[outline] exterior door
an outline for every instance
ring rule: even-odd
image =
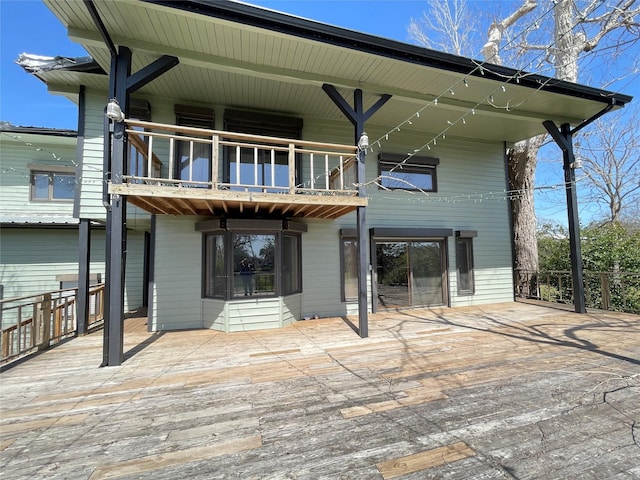
[[[446,286],[443,280],[446,274],[444,257],[445,251],[443,240],[404,240],[400,241],[376,241],[376,265],[378,305],[383,308],[395,308],[444,305],[446,301]]]

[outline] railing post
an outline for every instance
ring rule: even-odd
[[[16,330],[17,344],[17,348],[18,354],[21,350],[21,343],[22,331],[21,333],[22,327],[22,307],[18,305],[17,312],[17,321]],[[33,313],[34,317],[36,313],[35,311],[35,306],[32,313]],[[12,346],[13,348],[13,344],[16,342],[12,342]]]
[[[175,146],[175,140],[172,136],[169,140],[169,150],[168,173],[168,177],[171,181],[174,177],[174,168]]]
[[[291,194],[295,194],[296,186],[295,163],[295,144],[289,144],[288,158],[289,176],[289,189]]]
[[[559,296],[559,300],[563,300],[563,294],[562,277],[560,273],[558,275],[558,286]]]
[[[39,347],[39,349],[44,349],[48,348],[50,344],[51,332],[51,315],[52,311],[51,306],[51,293],[45,293],[43,297],[40,308],[42,320],[42,330],[43,334],[42,343]]]
[[[219,137],[216,135],[212,135],[212,144],[211,167],[211,175],[212,189],[217,190],[218,188],[219,152]]]
[[[602,306],[603,310],[610,310],[610,286],[609,277],[608,273],[602,272],[600,275],[601,284],[602,300]]]

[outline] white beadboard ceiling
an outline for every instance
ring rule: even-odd
[[[399,124],[439,96],[438,104],[430,106],[403,128],[436,134],[446,130],[448,136],[512,142],[546,131],[541,122],[548,119],[561,123],[577,124],[601,110],[606,103],[545,91],[542,83],[539,89],[477,77],[469,77],[465,85],[462,74],[308,39],[172,8],[134,0],[95,1],[95,5],[114,44],[129,47],[133,53],[133,72],[137,71],[164,54],[179,57],[180,64],[136,92],[141,96],[172,98],[186,102],[270,111],[307,118],[344,121],[343,115],[321,88],[323,83],[333,84],[349,101],[355,88],[363,89],[365,108],[374,104],[382,93],[393,97],[367,122],[380,132]],[[73,0],[45,0],[46,4],[67,28],[70,37],[82,44],[106,72],[110,67],[110,53],[83,3]],[[91,88],[107,89],[108,80],[105,76],[59,71],[53,71],[39,76],[54,90],[72,96],[80,83]]]

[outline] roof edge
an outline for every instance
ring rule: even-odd
[[[28,126],[17,126],[3,120],[0,124],[0,132],[29,134],[46,135],[64,137],[77,137],[78,133],[76,130],[44,127]]]
[[[244,3],[226,0],[142,0],[144,2],[221,19],[269,30],[393,59],[487,79],[504,82],[506,77],[512,77],[519,85],[551,92],[619,106],[623,106],[634,98],[625,94],[613,92],[493,64],[486,64],[486,68],[479,68],[484,62],[409,44],[369,34],[363,33]]]

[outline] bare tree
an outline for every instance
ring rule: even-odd
[[[510,59],[511,66],[529,65],[527,69],[544,70],[544,63],[549,64],[556,78],[573,82],[577,81],[581,56],[592,55],[603,44],[608,56],[614,58],[612,52],[633,44],[640,39],[640,25],[637,20],[639,9],[636,0],[614,0],[614,4],[610,5],[601,0],[523,0],[509,4],[514,9],[501,20],[496,19],[491,23],[486,43],[480,48],[487,63],[502,64],[507,35],[511,32],[510,46],[522,59],[517,65]],[[538,260],[536,238],[536,222],[533,193],[538,151],[544,142],[544,135],[520,142],[508,150],[510,188],[523,193],[512,202],[515,252],[514,266],[517,270],[534,271],[538,269]],[[548,15],[533,15],[533,11],[552,12]],[[440,30],[449,31],[453,25]],[[518,36],[515,29],[520,29]],[[485,1],[484,8],[489,7]],[[419,41],[417,35],[412,36]],[[455,51],[450,47],[448,51]]]
[[[479,18],[468,8],[466,0],[451,0],[447,2],[436,0],[428,0],[429,11],[424,13],[420,19],[411,19],[408,29],[410,36],[421,45],[433,49],[470,57],[475,56],[477,50],[473,47],[482,39],[477,35],[479,23]]]
[[[630,116],[612,116],[605,121],[599,120],[592,131],[576,143],[576,157],[582,161],[583,168],[582,173],[588,179],[585,183],[586,195],[591,202],[602,207],[604,212],[603,218],[608,222],[622,221],[624,212],[629,216],[640,207],[640,138],[637,131],[638,119],[638,108]]]

